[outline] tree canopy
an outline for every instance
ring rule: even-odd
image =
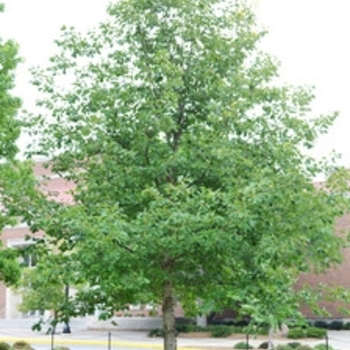
[[[131,303],[148,302],[162,305],[166,349],[174,349],[174,305],[179,300],[190,315],[234,306],[258,322],[276,323],[297,314],[298,304],[293,285],[298,274],[313,268],[321,269],[340,261],[342,241],[334,233],[335,218],[347,211],[347,203],[337,185],[327,190],[318,189],[312,184],[313,176],[328,169],[303,153],[304,148],[312,148],[318,136],[328,130],[336,115],[313,116],[310,109],[314,94],[311,89],[281,85],[278,80],[278,63],[258,47],[265,33],[258,28],[253,12],[244,1],[194,0],[121,0],[108,7],[109,19],[84,35],[73,28],[63,28],[61,37],[57,41],[58,51],[47,67],[34,70],[33,82],[41,93],[40,112],[27,116],[28,130],[35,139],[32,152],[50,157],[52,171],[75,183],[74,205],[62,205],[51,200],[30,219],[32,231],[43,230],[55,242],[57,249],[78,273],[70,278],[86,282],[88,287],[75,295],[76,313],[90,312],[97,307],[105,317]]]
[[[18,109],[21,104],[20,98],[13,96],[11,91],[14,87],[14,72],[20,60],[18,56],[18,45],[12,40],[4,40],[0,37],[0,196],[2,203],[0,214],[0,228],[1,230],[7,225],[14,223],[15,219],[4,206],[9,194],[22,179],[13,172],[13,165],[10,164],[13,160],[17,152],[16,141],[20,132],[20,124],[16,116]],[[17,261],[17,255],[15,251],[5,248],[0,241],[0,280],[9,283],[14,283],[20,276],[20,270]],[[4,11],[4,5],[0,3],[0,12]]]

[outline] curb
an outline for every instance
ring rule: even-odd
[[[56,339],[55,337],[54,342],[55,346],[58,345],[66,346],[69,345],[95,345],[106,346],[109,344],[108,340],[79,339]],[[130,348],[160,349],[163,349],[163,344],[134,342],[124,341],[117,341],[113,340],[109,343],[113,346],[120,346]],[[0,336],[0,341],[12,343],[19,340],[28,342],[29,344],[40,345],[51,345],[51,338],[25,337],[6,337]],[[197,347],[187,347],[179,346],[176,348],[183,350],[199,350],[201,346]]]

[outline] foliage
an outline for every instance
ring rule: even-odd
[[[13,349],[16,350],[34,350],[29,343],[23,340],[19,340],[19,341],[14,342],[12,346]]]
[[[241,330],[238,332],[247,334],[264,335],[268,335],[269,330],[269,326],[265,325],[256,325],[252,324],[252,325],[247,326],[240,329],[239,328],[236,330]],[[237,332],[235,331],[235,333],[239,333]],[[235,328],[234,326],[233,328]]]
[[[313,349],[316,350],[334,350],[334,348],[332,346],[328,345],[328,346],[325,344],[318,344],[314,346]]]
[[[36,244],[30,245],[23,250],[23,254],[28,254],[36,257],[37,262],[35,266],[30,268],[24,268],[21,279],[14,290],[18,294],[21,296],[21,301],[17,308],[22,312],[28,312],[32,310],[39,310],[42,314],[37,323],[33,325],[32,330],[42,331],[42,325],[49,324],[48,333],[55,329],[56,325],[60,322],[68,323],[71,316],[74,315],[74,309],[69,294],[69,289],[72,288],[79,290],[80,286],[74,286],[70,285],[71,276],[76,272],[66,264],[64,256],[55,254],[55,248],[50,242],[49,237],[35,239]],[[44,310],[49,310],[53,311],[53,315],[49,320],[44,319]]]
[[[303,345],[299,345],[296,349],[297,350],[310,350],[314,349],[312,347],[308,345],[302,344]]]
[[[152,329],[148,332],[148,336],[151,337],[163,337],[163,330],[161,329]]]
[[[176,331],[180,333],[187,333],[191,331],[190,328],[190,327],[194,326],[186,323],[182,323],[180,324],[176,324]]]
[[[263,335],[268,334],[268,330],[264,327],[243,327],[224,325],[223,324],[217,325],[210,325],[207,327],[203,327],[192,324],[176,324],[176,330],[181,333],[196,332],[210,332],[213,337],[226,337],[234,333],[256,334]]]
[[[253,348],[250,344],[249,346],[246,342],[240,342],[236,343],[233,347],[235,349],[251,349]]]
[[[232,328],[229,326],[211,326],[210,329],[211,337],[218,338],[222,338],[230,336],[233,332]]]
[[[298,315],[300,297],[309,302],[308,293],[296,294],[292,286],[300,272],[319,271],[340,261],[342,240],[334,235],[334,219],[348,210],[348,200],[342,195],[347,189],[346,172],[339,170],[331,176],[327,191],[316,188],[311,182],[317,173],[329,173],[330,168],[304,155],[303,148],[311,148],[319,135],[327,131],[336,115],[309,118],[313,93],[310,89],[273,84],[278,73],[278,63],[259,49],[259,43],[265,33],[257,28],[254,15],[245,1],[187,0],[175,1],[122,0],[108,6],[109,20],[84,35],[65,27],[57,43],[59,52],[51,58],[48,67],[34,70],[33,82],[43,96],[38,103],[41,112],[27,116],[26,123],[34,141],[32,153],[50,156],[52,171],[75,183],[74,205],[61,205],[49,199],[44,207],[34,202],[30,212],[38,215],[29,219],[33,231],[44,230],[57,247],[57,254],[64,256],[63,262],[77,273],[70,278],[72,283],[86,281],[87,286],[75,295],[73,314],[92,314],[97,307],[105,319],[128,304],[153,302],[162,305],[166,349],[175,349],[174,306],[179,300],[189,315],[237,307],[242,315],[250,315],[257,323],[266,323],[275,329],[279,322]]]
[[[0,147],[0,159],[5,160],[13,159],[17,152],[17,147],[15,142],[19,136],[20,130],[20,122],[15,118],[17,111],[21,104],[20,98],[14,96],[10,93],[14,86],[14,71],[20,61],[18,54],[18,46],[13,40],[3,41],[0,37],[0,103],[1,107],[0,112],[0,128],[1,132]]]
[[[315,338],[324,338],[327,333],[328,332],[324,329],[315,327],[301,328],[297,327],[289,330],[288,333],[287,337],[293,339],[308,338],[306,337]]]
[[[233,325],[237,327],[244,327],[249,325],[250,321],[246,319],[241,319],[233,321]]]
[[[187,333],[192,332],[208,332],[211,328],[213,326],[206,327],[198,326],[194,324],[176,324],[176,330],[179,332]]]
[[[19,309],[22,312],[28,312],[32,310],[40,310],[43,312],[46,310],[57,310],[61,304],[65,301],[64,286],[61,280],[58,279],[54,276],[49,271],[41,269],[38,265],[37,267],[25,269],[19,286],[16,290],[17,293],[21,295],[22,299]]]
[[[307,337],[314,338],[324,338],[328,332],[324,329],[314,327],[310,327],[306,329],[306,333]]]
[[[281,344],[276,347],[276,350],[291,350],[295,349],[306,350],[311,350],[311,347],[308,345],[302,344],[298,342],[290,342],[287,344],[283,345]]]
[[[18,252],[13,249],[5,248],[0,241],[0,280],[8,284],[13,284],[19,280],[20,276],[20,268],[18,262]]]
[[[279,344],[278,346],[277,344],[276,350],[293,350],[294,348],[288,345],[283,345]]]
[[[350,322],[345,322],[344,326],[343,324],[343,329],[346,330],[350,330]]]
[[[0,350],[11,350],[11,348],[10,344],[9,344],[5,342],[0,342]]]
[[[295,339],[306,338],[307,337],[307,333],[306,329],[301,328],[297,327],[295,328],[289,329],[287,336],[287,337],[291,339]]]
[[[267,341],[262,342],[259,346],[258,349],[268,349],[269,345],[269,342]]]
[[[20,124],[16,116],[17,111],[21,104],[20,99],[12,95],[11,91],[14,86],[14,72],[20,60],[18,56],[18,45],[12,40],[5,41],[0,37],[0,194],[2,202],[0,213],[0,231],[7,225],[11,225],[16,223],[16,216],[5,206],[7,197],[12,192],[18,190],[18,174],[15,170],[13,165],[15,156],[17,152],[16,141],[20,132]],[[2,242],[0,242],[0,280],[8,284],[13,284],[20,278],[20,271],[16,252],[3,246]],[[4,5],[0,3],[0,12],[4,10]]]
[[[197,326],[199,325],[193,324],[189,324],[188,327],[188,331],[191,332],[203,332],[208,331],[211,326],[207,327]]]
[[[232,332],[233,333],[237,334],[238,333],[246,333],[244,327],[236,326],[231,326]]]
[[[301,343],[299,342],[289,342],[287,345],[294,349],[301,345]]]

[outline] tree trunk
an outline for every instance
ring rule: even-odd
[[[163,321],[164,343],[164,350],[176,350],[176,344],[175,323],[175,319],[174,310],[176,302],[174,293],[174,289],[171,281],[164,282],[163,293],[163,301],[162,305]]]
[[[205,316],[197,316],[196,319],[196,325],[200,327],[206,328],[207,326],[207,317]]]
[[[207,326],[207,316],[205,315],[197,315],[196,320],[196,325],[200,327],[206,328]],[[200,307],[202,305],[202,301],[199,299],[198,299],[197,303]]]
[[[270,350],[274,349],[273,338],[273,333],[274,333],[272,328],[270,327],[268,335],[268,350]]]

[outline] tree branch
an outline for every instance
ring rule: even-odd
[[[113,241],[120,247],[126,250],[131,253],[135,253],[135,251],[127,246],[119,242],[118,240],[114,239]]]

